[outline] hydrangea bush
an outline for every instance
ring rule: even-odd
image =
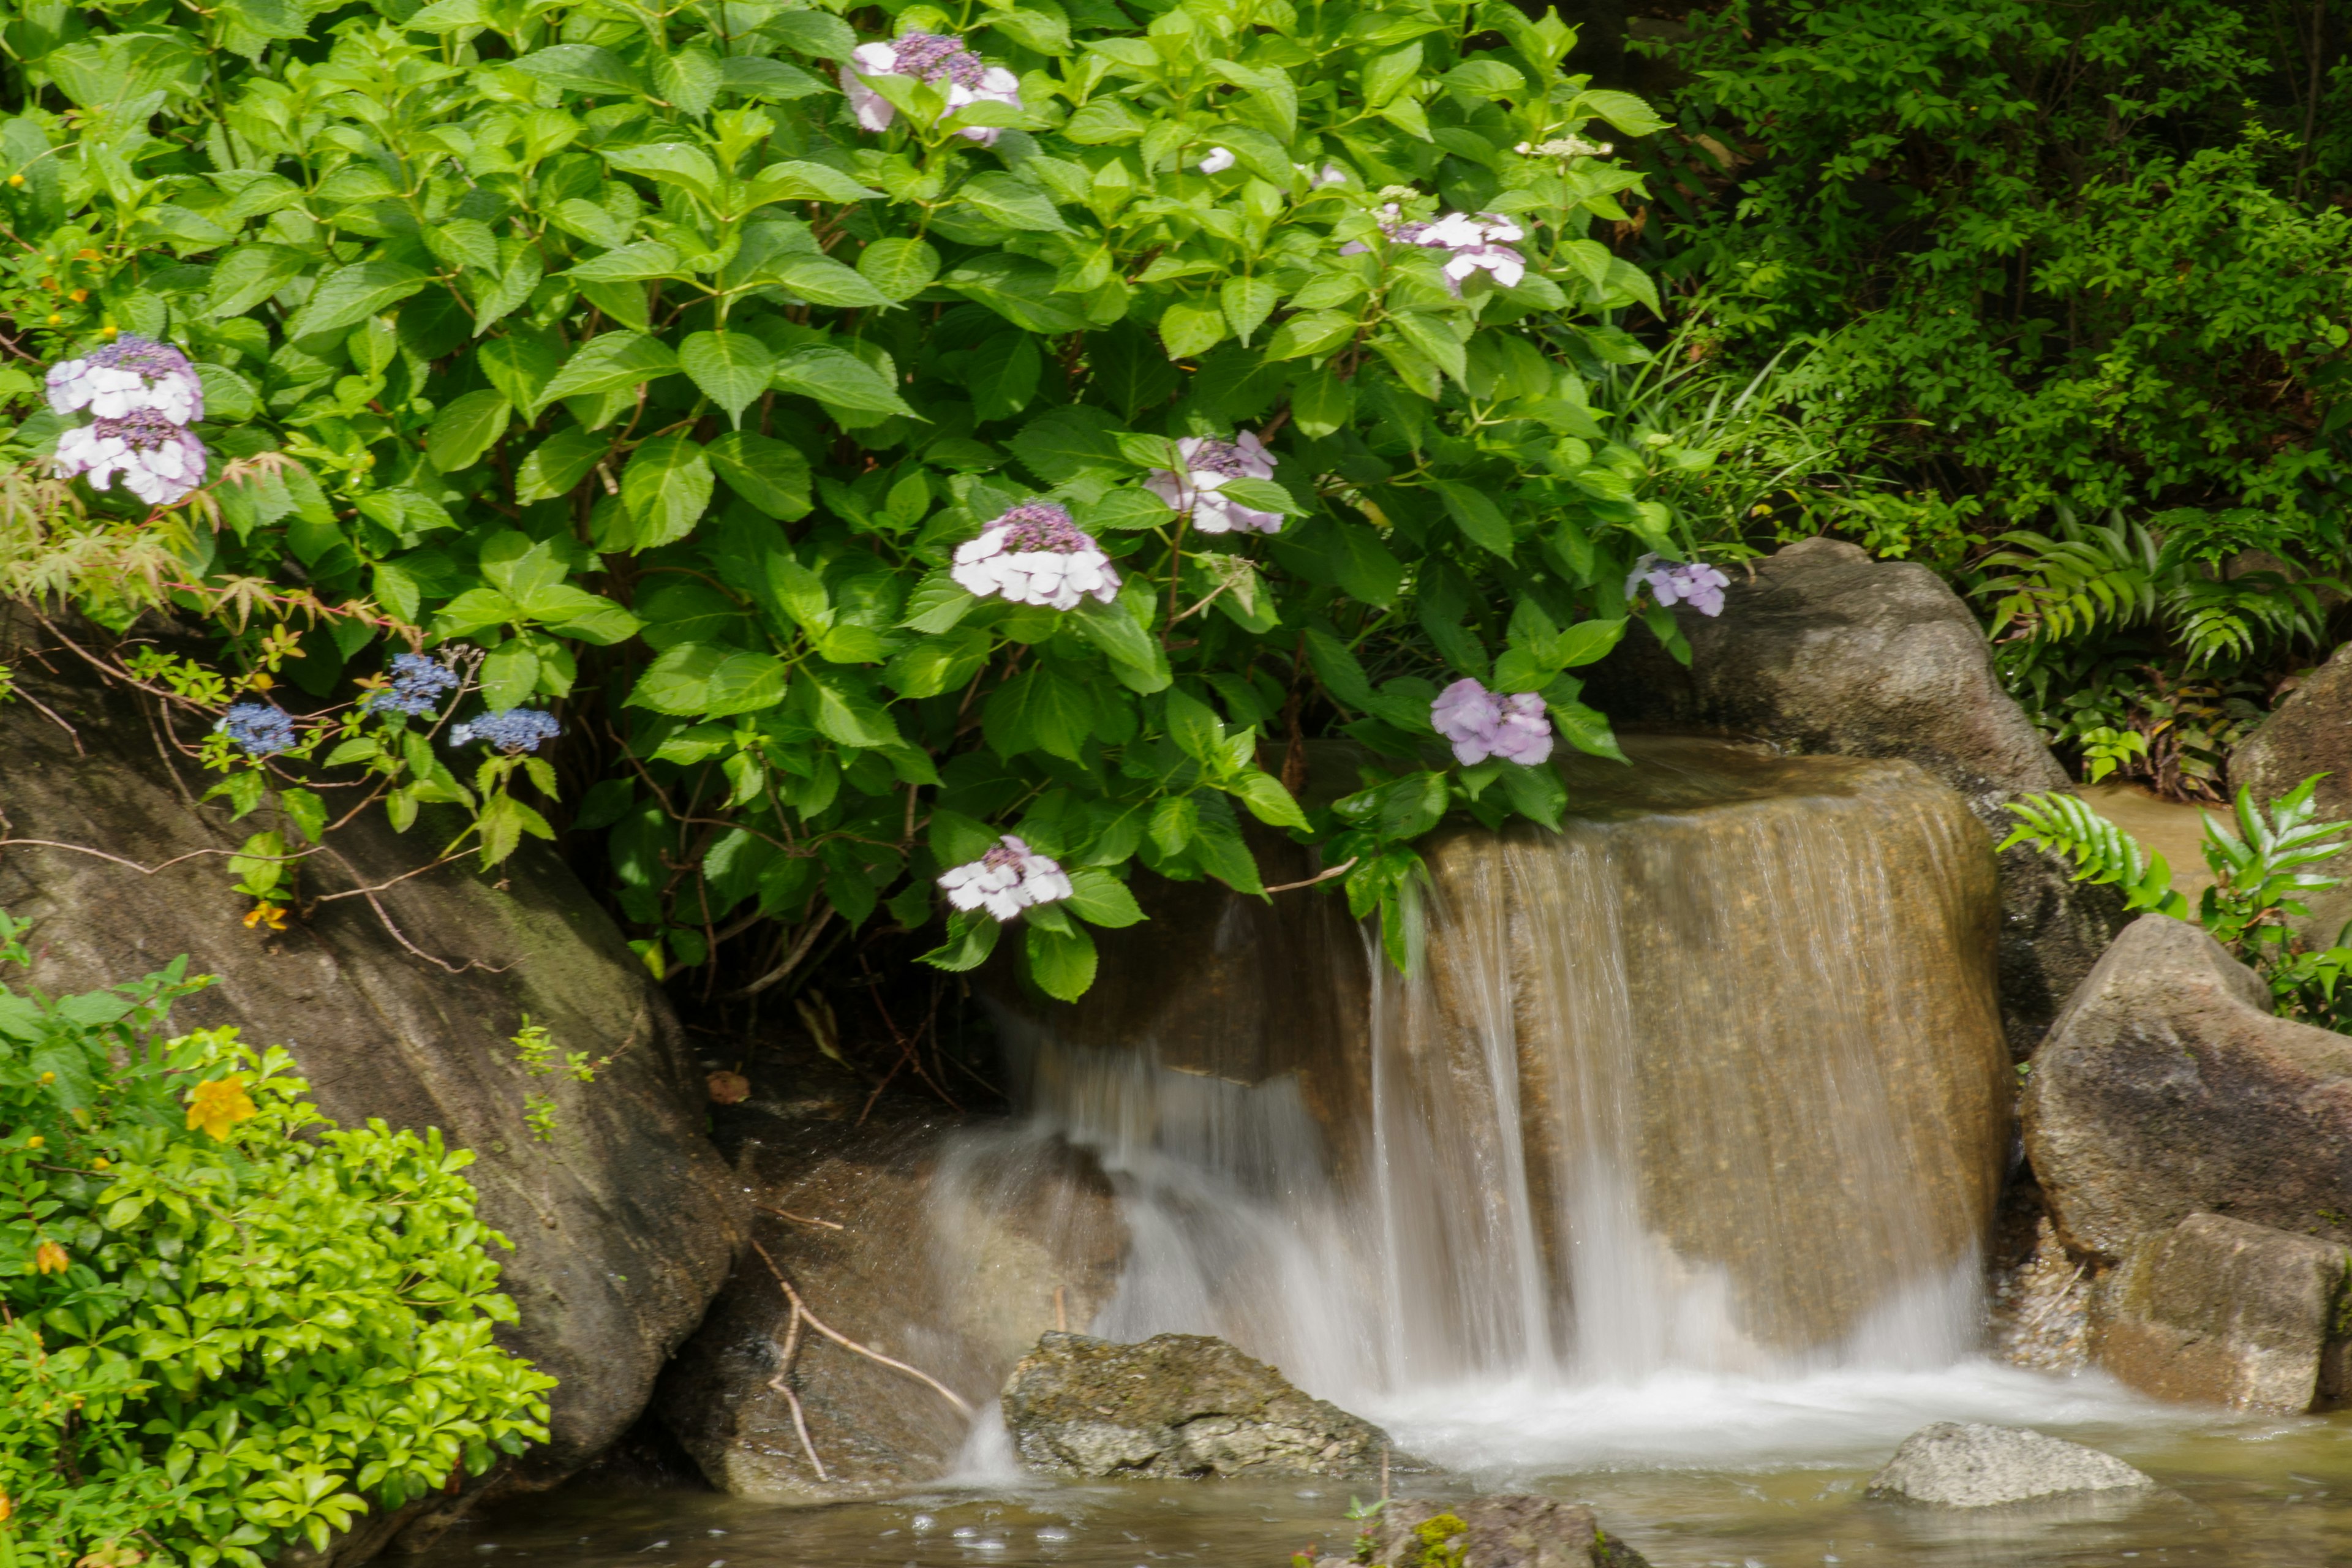
[[[46,360],[116,367],[164,400],[184,352],[202,394],[143,409],[209,453],[205,486],[154,506],[37,477],[79,464],[64,397],[14,431],[25,473],[0,498],[0,583],[67,594],[115,626],[160,603],[220,628],[222,679],[134,651],[124,673],[222,726],[210,753],[238,811],[278,810],[243,868],[272,924],[300,900],[278,876],[289,845],[373,795],[405,826],[426,803],[468,811],[487,861],[559,824],[607,836],[616,899],[655,970],[712,956],[762,968],[807,949],[811,922],[947,924],[932,962],[967,969],[994,947],[1013,888],[1027,971],[1053,995],[1083,992],[1095,968],[1087,926],[1136,921],[1132,869],[1262,889],[1249,832],[1285,832],[1320,849],[1359,914],[1394,910],[1422,836],[1449,813],[1558,819],[1551,742],[1615,754],[1575,675],[1639,621],[1680,649],[1663,602],[1692,540],[1658,492],[1710,458],[1660,434],[1630,439],[1585,396],[1601,368],[1646,357],[1620,318],[1655,296],[1611,245],[1633,176],[1595,136],[1656,129],[1646,107],[1569,72],[1573,29],[1495,0],[1003,0],[836,12],[798,0],[698,0],[660,12],[599,0],[392,0],[319,13],[300,0],[230,0],[195,22],[132,4],[11,26],[16,116],[0,124],[0,204],[25,237],[3,303]],[[1310,811],[1298,800],[1308,742],[1343,736],[1357,746],[1361,788]],[[3,371],[29,408],[45,388]]]
[[[170,1005],[206,983],[184,979],[184,960],[140,983],[56,999],[0,984],[0,1561],[21,1568],[179,1563],[257,1568],[297,1542],[322,1548],[372,1504],[397,1508],[544,1438],[546,1377],[491,1342],[493,1325],[516,1318],[488,1250],[506,1244],[476,1217],[465,1152],[444,1148],[438,1133],[336,1128],[312,1106],[284,1050],[247,1047],[228,1029],[170,1036]],[[0,913],[0,966],[24,963],[23,927]]]

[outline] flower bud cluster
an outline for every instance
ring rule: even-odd
[[[1531,767],[1548,761],[1554,745],[1553,731],[1542,697],[1537,693],[1499,694],[1488,690],[1476,679],[1465,678],[1445,688],[1433,702],[1431,722],[1439,734],[1450,742],[1456,758],[1465,765],[1474,765],[1493,756]]]
[[[436,710],[440,697],[461,684],[457,673],[432,658],[417,653],[401,653],[393,659],[393,679],[390,687],[372,692],[362,704],[370,711],[397,711],[415,718],[430,715]]]
[[[265,702],[241,702],[232,706],[214,726],[215,731],[226,735],[249,757],[261,758],[290,749],[297,742],[292,718],[278,706]]]
[[[562,734],[563,727],[551,713],[524,708],[513,708],[488,713],[454,727],[450,733],[451,743],[462,746],[477,740],[509,754],[537,751],[541,744]]]
[[[978,596],[1000,595],[1009,602],[1067,611],[1087,595],[1107,605],[1115,597],[1121,579],[1095,539],[1075,524],[1066,510],[1050,503],[1032,502],[1013,506],[955,551],[950,574],[955,582]]]
[[[894,122],[897,109],[866,83],[869,77],[891,75],[910,77],[944,88],[949,112],[975,102],[994,101],[1020,110],[1019,79],[1010,69],[990,65],[956,37],[910,32],[893,40],[858,45],[840,72],[840,80],[859,125],[869,132],[884,132]],[[1001,133],[998,127],[967,126],[956,133],[982,146],[993,146]]]
[[[1026,908],[1068,899],[1074,891],[1068,877],[1054,859],[1034,851],[1019,837],[1005,834],[981,858],[949,869],[938,879],[938,885],[947,892],[951,905],[961,910],[983,910],[1000,922],[1013,921]]]
[[[60,414],[89,411],[95,422],[65,431],[58,439],[53,460],[60,476],[85,476],[95,489],[107,489],[119,476],[124,488],[152,506],[178,502],[203,482],[208,454],[203,443],[185,427],[204,414],[203,385],[192,363],[177,348],[142,337],[127,335],[80,358],[61,362],[47,372],[45,387],[50,408]]]
[[[1218,493],[1229,480],[1239,478],[1271,479],[1277,460],[1255,434],[1242,431],[1234,441],[1197,437],[1181,438],[1176,444],[1184,470],[1155,469],[1146,480],[1146,488],[1178,510],[1191,512],[1192,527],[1203,533],[1254,531],[1271,534],[1281,530],[1283,515],[1246,506]]]

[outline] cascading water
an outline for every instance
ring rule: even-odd
[[[1795,1387],[1949,1368],[1981,1337],[1978,1257],[2009,1147],[2005,1058],[1993,993],[1995,888],[1986,837],[1958,797],[1908,764],[1780,757],[1717,742],[1659,738],[1628,742],[1637,766],[1577,765],[1563,832],[1454,833],[1431,847],[1414,967],[1400,976],[1321,903],[1211,902],[1105,966],[1152,969],[1150,985],[1013,1027],[1034,1145],[1090,1149],[1117,1190],[1130,1244],[1116,1290],[1085,1327],[1118,1340],[1177,1330],[1222,1334],[1339,1403],[1405,1420],[1492,1403],[1592,1400],[1620,1387]]]

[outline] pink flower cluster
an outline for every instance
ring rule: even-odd
[[[1474,765],[1492,756],[1530,767],[1547,762],[1553,749],[1554,735],[1542,697],[1537,693],[1500,694],[1489,691],[1477,679],[1465,678],[1448,686],[1433,702],[1431,722],[1439,734],[1451,742],[1456,758],[1465,765]]]
[[[1502,287],[1514,287],[1526,276],[1526,258],[1513,247],[1526,237],[1522,227],[1507,216],[1492,214],[1475,216],[1454,212],[1430,222],[1403,220],[1399,206],[1393,202],[1381,209],[1381,230],[1392,242],[1450,252],[1443,270],[1454,291],[1475,271],[1487,270]],[[1354,254],[1369,248],[1359,241],[1341,247],[1341,254]]]
[[[178,502],[203,483],[208,456],[205,447],[184,427],[204,414],[203,384],[190,361],[174,346],[129,334],[84,356],[52,366],[46,377],[47,400],[56,413],[90,412],[95,423],[66,430],[58,438],[53,460],[60,476],[85,476],[95,489],[106,489],[118,476],[126,489],[152,506]]]
[[[1051,503],[1031,502],[1013,506],[954,552],[951,579],[978,596],[1000,595],[1008,601],[1067,611],[1087,595],[1107,605],[1115,597],[1121,579],[1095,539],[1075,524],[1067,511]]]
[[[891,41],[858,45],[839,75],[858,124],[869,132],[886,131],[895,121],[896,108],[866,83],[868,77],[890,75],[912,77],[945,89],[950,113],[974,102],[992,101],[1020,109],[1019,79],[1006,68],[991,66],[956,37],[912,32]],[[983,146],[993,146],[1001,134],[998,127],[968,126],[957,133]]]
[[[1283,526],[1282,514],[1244,506],[1218,493],[1230,479],[1240,478],[1271,479],[1277,460],[1255,433],[1243,432],[1233,441],[1196,437],[1181,438],[1176,444],[1184,470],[1153,469],[1145,487],[1177,510],[1191,512],[1192,527],[1206,534],[1238,531],[1275,533]]]
[[[1006,834],[979,859],[951,868],[938,878],[938,885],[947,892],[952,907],[961,910],[983,910],[1001,923],[1017,918],[1025,908],[1068,899],[1074,890],[1067,876],[1055,860],[1034,851],[1019,837]]]
[[[1678,602],[1686,603],[1709,618],[1719,616],[1724,606],[1723,592],[1730,581],[1719,569],[1703,563],[1663,563],[1654,552],[1639,559],[1625,584],[1629,597],[1642,583],[1647,583],[1660,606],[1670,606]]]

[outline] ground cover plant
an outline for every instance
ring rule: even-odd
[[[544,1438],[546,1376],[494,1345],[490,1331],[516,1311],[497,1290],[499,1237],[476,1218],[466,1152],[445,1149],[438,1133],[336,1128],[313,1107],[285,1051],[246,1045],[232,1028],[171,1034],[171,1005],[207,983],[184,977],[185,960],[139,982],[68,997],[0,984],[0,1563],[17,1568],[125,1568],[138,1562],[258,1567],[291,1543],[321,1547],[373,1504],[397,1508]],[[0,967],[25,964],[24,926],[0,913]]]
[[[1640,620],[1678,643],[1657,603],[1713,580],[1661,488],[1710,457],[1592,407],[1587,383],[1646,353],[1617,318],[1654,300],[1647,279],[1595,237],[1638,181],[1601,142],[1658,125],[1642,102],[1564,72],[1572,30],[1493,2],[1406,0],[1351,7],[1269,0],[826,10],[761,0],[651,7],[467,0],[331,9],[240,0],[194,26],[155,4],[14,23],[2,195],[18,243],[6,304],[41,371],[16,371],[17,470],[1,504],[5,584],[124,628],[158,608],[214,629],[220,659],[130,643],[103,658],[203,723],[231,803],[264,814],[241,870],[259,925],[300,917],[298,847],[368,800],[404,825],[435,804],[467,814],[463,848],[491,863],[561,825],[605,836],[613,896],[656,973],[713,958],[772,982],[804,959],[826,926],[914,930],[951,914],[934,962],[969,968],[1016,916],[1027,973],[1059,996],[1090,982],[1093,924],[1133,921],[1132,868],[1259,889],[1244,820],[1316,842],[1360,912],[1394,907],[1419,836],[1449,812],[1556,817],[1551,740],[1612,752],[1573,674]],[[1370,763],[1362,789],[1311,814],[1297,800],[1307,740],[1347,735]]]

